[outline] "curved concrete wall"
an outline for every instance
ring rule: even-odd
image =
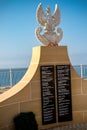
[[[27,112],[31,111],[35,113],[36,119],[38,123],[39,126],[39,130],[41,128],[46,128],[60,125],[65,124],[75,123],[82,122],[86,122],[87,120],[87,80],[80,78],[73,68],[70,62],[67,52],[67,47],[65,46],[52,47],[42,46],[44,47],[40,46],[38,47],[34,47],[33,49],[31,62],[29,67],[26,73],[20,82],[7,91],[0,95],[0,130],[13,130],[14,128],[13,120],[14,116],[21,112]],[[72,97],[72,104],[73,120],[69,122],[57,123],[49,125],[42,125],[41,103],[41,94],[40,75],[40,66],[43,65],[55,65],[53,66],[60,65],[61,64],[70,64],[71,66],[71,79]]]

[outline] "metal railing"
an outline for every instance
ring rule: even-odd
[[[15,69],[9,68],[11,69],[0,69],[0,87],[11,86],[15,85],[17,82],[21,80],[21,79],[24,75],[27,69],[28,68],[13,68]]]
[[[73,66],[76,71],[79,75],[80,76],[82,77],[80,78],[87,78],[87,65],[81,65],[83,64],[79,65],[75,65]]]
[[[10,86],[10,87],[14,85],[19,81],[20,81],[22,77],[23,77],[26,72],[27,68],[11,68],[9,69],[0,69],[0,87],[5,87]],[[74,68],[77,72],[82,78],[87,78],[87,65],[81,65],[83,64],[79,65],[73,65]]]

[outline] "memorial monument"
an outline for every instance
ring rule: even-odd
[[[62,29],[56,26],[60,24],[60,13],[59,9],[57,5],[55,6],[55,10],[53,16],[51,13],[50,7],[47,8],[47,12],[45,14],[43,11],[42,6],[43,5],[39,4],[36,14],[37,18],[37,20],[42,27],[38,27],[36,30],[36,34],[37,38],[41,43],[45,45],[46,46],[41,46],[33,47],[32,52],[32,57],[31,62],[27,71],[23,78],[17,84],[7,91],[0,95],[0,130],[14,130],[14,127],[13,120],[16,115],[20,113],[34,113],[38,126],[39,130],[66,125],[74,124],[79,123],[86,123],[87,121],[87,101],[86,103],[87,97],[87,80],[84,79],[80,77],[74,69],[70,61],[67,51],[67,46],[59,46],[59,43],[62,38],[63,34]]]
[[[57,121],[56,113],[58,113],[58,121],[60,122],[67,121],[71,121],[72,119],[72,108],[71,91],[71,84],[70,69],[70,65],[64,64],[60,65],[56,65],[56,67],[55,69],[54,65],[48,65],[40,66],[41,88],[42,109],[42,122],[43,124],[47,124],[56,123]],[[41,27],[39,27],[36,29],[36,33],[37,39],[45,45],[48,46],[58,46],[59,41],[62,39],[63,33],[61,28],[57,28],[57,32],[55,29],[56,26],[59,25],[60,21],[60,13],[57,3],[55,6],[55,11],[53,15],[51,13],[50,7],[47,7],[46,12],[47,13],[44,13],[42,7],[41,3],[40,3],[37,9],[36,17],[39,24],[43,26],[44,26],[43,31]],[[56,75],[55,73],[56,81],[56,89],[55,86],[54,72],[56,70]],[[56,93],[55,93],[57,90],[57,97],[55,97]],[[43,34],[39,34],[42,32],[44,32]],[[57,106],[57,109],[59,110],[56,110],[56,106]],[[57,105],[56,102],[56,101],[57,99]],[[55,99],[56,98],[57,98],[56,100]]]

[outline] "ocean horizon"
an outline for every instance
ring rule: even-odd
[[[4,69],[0,69],[0,87],[5,87],[12,86],[18,83],[22,78],[26,72],[28,68],[26,67],[24,68],[18,68]],[[84,78],[87,78],[87,65],[75,65],[73,66],[76,71],[78,74],[80,76]]]

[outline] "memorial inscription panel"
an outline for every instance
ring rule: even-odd
[[[70,69],[70,65],[57,65],[56,68],[56,75],[57,89],[57,97],[58,111],[58,122],[71,121],[72,119],[72,107],[71,92],[71,84]]]
[[[55,96],[55,91],[54,76],[54,66],[52,65],[48,65],[50,66],[41,66],[40,69],[41,85],[41,93],[42,107],[42,123],[43,125],[47,124],[56,123],[56,111]]]

